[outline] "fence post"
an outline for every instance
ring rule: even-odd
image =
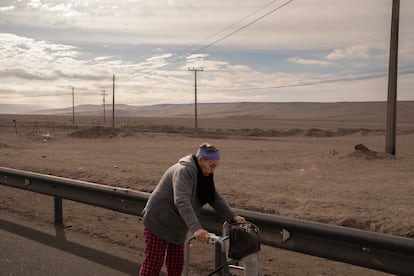
[[[55,225],[61,225],[63,224],[62,207],[62,198],[60,197],[54,197],[54,214],[55,220],[54,218]]]

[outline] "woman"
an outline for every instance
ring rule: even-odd
[[[220,154],[218,149],[213,145],[205,143],[198,147],[196,154],[183,157],[166,171],[151,195],[143,212],[145,247],[145,257],[140,272],[140,276],[158,276],[165,261],[167,276],[178,276],[182,273],[184,261],[184,243],[189,231],[194,234],[196,240],[200,242],[208,242],[208,232],[202,226],[198,218],[199,213],[205,204],[212,206],[226,221],[238,222],[245,221],[243,217],[236,215],[215,188],[214,183],[214,172],[220,161]]]

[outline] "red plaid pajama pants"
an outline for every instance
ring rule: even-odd
[[[139,276],[159,276],[159,275],[165,260],[166,270],[166,276],[180,276],[182,272],[184,263],[184,244],[173,244],[161,239],[153,233],[148,229],[144,227],[144,235],[146,248],[145,249],[145,255],[144,260],[141,266],[140,272]]]

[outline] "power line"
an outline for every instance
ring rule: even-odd
[[[257,22],[271,14],[277,11],[293,1],[294,0],[289,0],[284,3],[280,5],[261,16],[251,21],[235,30],[230,33],[225,35],[206,45],[205,45],[198,49],[188,54],[183,57],[179,57],[174,60],[168,64],[165,64],[161,66],[154,68],[148,72],[141,72],[133,77],[131,78],[144,74],[148,74],[172,64],[176,63],[185,58],[197,53],[210,47],[237,33]],[[193,48],[203,42],[217,35],[232,27],[236,24],[240,22],[277,1],[273,1],[268,3],[252,13],[229,26],[222,30],[212,35],[198,43],[186,49]],[[146,68],[138,70],[141,71],[146,70]],[[181,51],[184,52],[185,50]]]
[[[230,33],[188,54],[183,57],[176,58],[175,60],[168,64],[163,65],[155,68],[147,72],[143,72],[138,75],[144,74],[148,74],[155,71],[180,61],[186,57],[190,56],[208,48],[229,37],[244,29],[253,24],[272,13],[280,9],[288,4],[294,0],[290,0],[275,8],[271,10],[265,14]],[[215,36],[222,33],[246,19],[250,17],[260,11],[266,8],[278,0],[275,0],[268,3],[246,16],[240,19],[234,23],[223,29],[213,34],[193,45],[183,50],[179,54],[197,46]],[[347,46],[362,42],[373,40],[380,36],[386,35],[382,33],[369,36],[362,39],[345,42],[341,45]],[[414,28],[410,28],[404,31],[409,32],[413,30]],[[321,49],[331,49],[332,47],[318,48]],[[338,43],[336,48],[341,47]],[[131,78],[131,79],[137,76],[136,74],[135,76]],[[146,70],[145,68],[140,70]]]
[[[275,85],[264,86],[254,87],[232,87],[228,88],[224,87],[204,86],[204,90],[214,89],[222,91],[240,91],[253,90],[274,89],[294,87],[309,86],[332,83],[347,82],[357,81],[364,80],[382,78],[387,76],[387,72],[371,73],[366,73],[364,74],[360,74],[348,77],[341,77],[329,79],[323,79],[315,81],[310,81],[290,83]],[[65,92],[65,93],[42,94],[30,95],[8,96],[2,96],[3,99],[11,99],[30,98],[47,97],[66,96],[70,96],[73,94]],[[399,68],[398,75],[407,75],[414,74],[414,66],[406,66]],[[92,93],[87,92],[85,93],[79,93],[78,91],[77,96],[91,96],[96,95],[96,92]],[[181,89],[176,89],[175,93],[181,94],[184,99],[186,94],[187,93],[181,91]],[[170,92],[174,89],[170,88],[164,88],[163,90]],[[128,93],[128,91],[124,91],[124,93]],[[145,88],[148,86],[144,86]]]
[[[336,83],[343,82],[350,82],[363,80],[376,79],[380,78],[387,77],[388,73],[378,73],[380,74],[362,75],[330,79],[319,80],[315,81],[311,81],[283,84],[271,86],[255,87],[246,88],[248,87],[232,88],[220,88],[221,91],[233,91],[252,90],[275,89],[295,87],[310,86],[322,84]],[[400,71],[398,75],[403,75],[414,74],[414,68],[413,70],[404,71]],[[218,89],[215,87],[210,87],[206,87],[207,89],[211,88]]]
[[[189,54],[188,56],[195,54],[209,47],[214,45],[231,36],[237,33],[255,23],[259,21],[269,15],[273,13],[282,8],[293,1],[294,0],[288,0],[288,1],[277,7],[268,12],[256,19],[228,34],[223,37],[216,40],[209,44],[204,46],[197,50]]]
[[[217,32],[198,42],[198,43],[188,47],[180,52],[180,53],[184,53],[190,50],[190,49],[200,45],[204,42],[230,29],[243,21],[248,18],[262,10],[266,8],[274,3],[280,1],[278,0],[274,0],[257,9],[251,13],[247,15],[221,30]]]
[[[349,77],[340,78],[332,79],[327,79],[316,81],[311,81],[277,85],[273,86],[261,87],[245,88],[247,87],[239,88],[234,88],[226,89],[226,91],[237,90],[247,90],[270,89],[284,88],[291,87],[306,86],[322,84],[327,83],[344,82],[380,78],[386,76],[385,72],[384,74],[361,75],[357,75]],[[257,18],[234,31],[218,39],[207,45],[205,45],[193,52],[187,55],[188,56],[192,55],[201,51],[229,37],[253,24],[272,13],[283,7],[294,0],[290,0],[275,8],[269,11],[265,14],[258,18]],[[226,31],[240,22],[262,10],[268,7],[277,1],[271,1],[247,16],[234,23],[228,27],[210,36],[191,47],[186,49],[190,49],[201,44],[201,43]],[[47,95],[43,95],[23,96],[24,97],[36,97],[53,96],[51,93]],[[400,75],[412,74],[412,71],[408,71],[406,72],[399,72]],[[169,65],[169,64],[162,66],[158,68],[154,68],[149,72],[151,72]],[[55,94],[54,96],[69,95],[71,94]]]

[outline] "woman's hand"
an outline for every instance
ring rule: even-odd
[[[246,221],[244,217],[237,215],[234,217],[233,217],[232,221],[236,223],[244,222]]]
[[[194,235],[195,239],[200,242],[207,243],[209,239],[209,232],[204,229],[200,229],[196,231],[195,230]]]

